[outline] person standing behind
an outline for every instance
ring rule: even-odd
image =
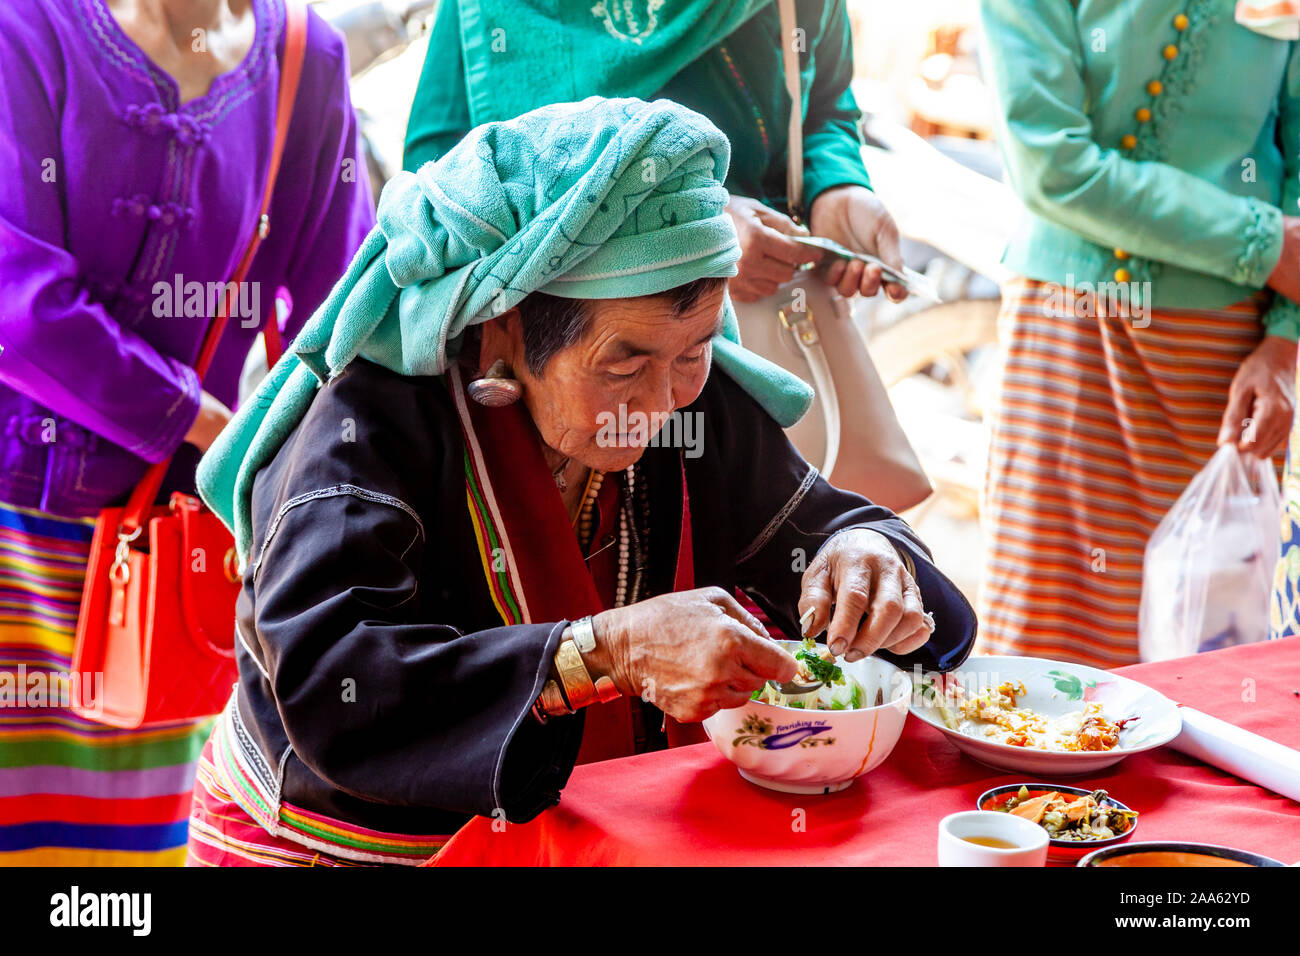
[[[572,89],[558,91],[563,96],[630,96],[671,99],[708,117],[731,140],[733,161],[724,183],[731,195],[728,211],[736,227],[743,252],[738,274],[728,285],[735,300],[748,303],[774,293],[804,263],[819,261],[821,252],[791,241],[789,235],[822,235],[856,250],[874,253],[895,267],[902,265],[897,226],[872,189],[861,155],[860,112],[849,86],[853,76],[852,40],[845,0],[797,0],[797,22],[804,41],[800,56],[804,112],[804,196],[807,224],[795,224],[785,195],[790,101],[784,79],[778,6],[770,0],[716,4],[699,28],[680,28],[671,49],[652,48],[645,24],[640,42],[623,44],[631,61],[602,69],[600,58],[589,52]],[[478,0],[444,0],[437,13],[407,132],[403,166],[412,171],[447,152],[474,124],[511,118],[501,109],[523,111],[552,102],[557,90],[543,83],[528,83],[534,99],[511,99],[489,88],[507,72],[536,76],[527,60],[510,53],[519,31],[507,16],[492,17],[497,4]],[[881,287],[881,270],[858,261],[831,263],[825,278],[844,296],[876,294]],[[565,20],[590,28],[606,10],[582,0],[565,0]],[[659,8],[654,31],[665,32],[669,16],[684,21],[693,11],[688,3],[676,12]],[[646,83],[642,88],[624,86],[623,76]],[[901,299],[905,290],[891,284],[886,291]],[[491,53],[497,35],[504,50]],[[465,49],[474,50],[467,68]],[[474,18],[461,22],[467,8]]]
[[[987,541],[980,613],[986,649],[1108,667],[1135,662],[1144,550],[1155,526],[1220,444],[1235,443],[1244,454],[1274,455],[1291,424],[1300,304],[1300,66],[1297,44],[1272,37],[1234,10],[1234,0],[1039,0],[981,0],[986,64],[1000,103],[998,132],[1011,182],[1029,211],[1003,259],[1018,276],[1003,292],[1005,365],[993,426],[983,513]]]
[[[373,223],[373,206],[360,160],[343,38],[310,14],[302,77],[269,219],[271,229],[252,264],[242,295],[204,382],[192,370],[210,313],[175,308],[191,285],[226,282],[256,227],[273,139],[286,18],[285,0],[11,0],[0,7],[0,163],[12,177],[0,200],[0,670],[55,680],[68,674],[94,517],[102,508],[123,502],[149,464],[176,457],[162,491],[193,491],[196,461],[231,416],[241,365],[280,286],[295,304],[284,334],[291,336],[325,296]],[[56,706],[33,706],[0,709],[0,865],[176,865],[183,864],[194,772],[211,720],[131,731],[103,726]]]

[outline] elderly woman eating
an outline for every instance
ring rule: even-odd
[[[377,225],[335,291],[201,463],[202,495],[234,529],[245,571],[237,625],[240,680],[199,764],[189,861],[198,865],[339,865],[423,862],[474,813],[520,823],[556,803],[574,764],[687,741],[706,716],[742,704],[769,679],[792,679],[797,663],[731,595],[738,585],[788,633],[820,634],[850,662],[876,652],[901,665],[948,670],[963,662],[975,635],[974,613],[907,526],[888,511],[829,485],[794,451],[781,430],[808,407],[808,387],[740,347],[725,287],[740,254],[726,207],[727,139],[704,117],[668,101],[587,99],[478,128],[439,161],[396,178],[384,192]]]

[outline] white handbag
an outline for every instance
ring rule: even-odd
[[[812,383],[816,395],[808,414],[785,432],[801,454],[836,485],[898,512],[922,502],[933,489],[894,412],[887,393],[846,302],[812,270],[802,270],[773,295],[752,303],[733,302],[744,346]],[[779,0],[786,84],[792,98],[787,185],[790,206],[797,209],[801,205],[803,181],[802,128],[803,122],[799,67],[794,45],[795,25],[794,0]]]

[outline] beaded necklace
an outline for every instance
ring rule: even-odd
[[[626,470],[626,496],[620,511],[619,560],[618,581],[616,589],[615,606],[620,607],[637,601],[645,596],[644,573],[648,564],[647,560],[650,534],[649,501],[645,478],[636,469],[634,465]]]
[[[591,541],[596,529],[594,520],[596,503],[604,478],[604,473],[592,470],[589,476],[587,485],[576,519],[577,523],[579,544],[584,554],[591,545]]]
[[[624,471],[626,492],[620,504],[619,520],[617,580],[614,607],[620,607],[639,600],[644,589],[645,559],[649,540],[648,501],[644,477],[638,475],[633,465]],[[582,552],[590,559],[588,552],[597,529],[596,502],[605,477],[604,473],[592,470],[576,520],[578,539]]]

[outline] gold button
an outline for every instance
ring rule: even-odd
[[[1147,123],[1151,118],[1151,110],[1145,107],[1142,107],[1137,110],[1135,114],[1137,121],[1141,123]]]
[[[1152,80],[1147,86],[1147,91],[1150,96],[1159,96],[1163,91],[1163,84],[1158,80]]]
[[[1122,261],[1129,259],[1129,253],[1125,250],[1117,248],[1114,251],[1115,258]]]
[[[1166,45],[1163,50],[1163,55],[1166,60],[1174,60],[1178,55],[1178,50],[1177,46],[1173,44]]]
[[[1114,276],[1116,282],[1123,283],[1128,283],[1131,278],[1131,274],[1129,270],[1124,268],[1120,268],[1115,271]]]
[[[1189,18],[1184,14],[1181,13],[1176,15],[1173,21],[1173,25],[1177,30],[1182,31],[1186,30],[1189,25]]]
[[[1136,145],[1137,141],[1136,136],[1132,134],[1126,134],[1121,141],[1121,145],[1124,149],[1129,150],[1133,149]]]

